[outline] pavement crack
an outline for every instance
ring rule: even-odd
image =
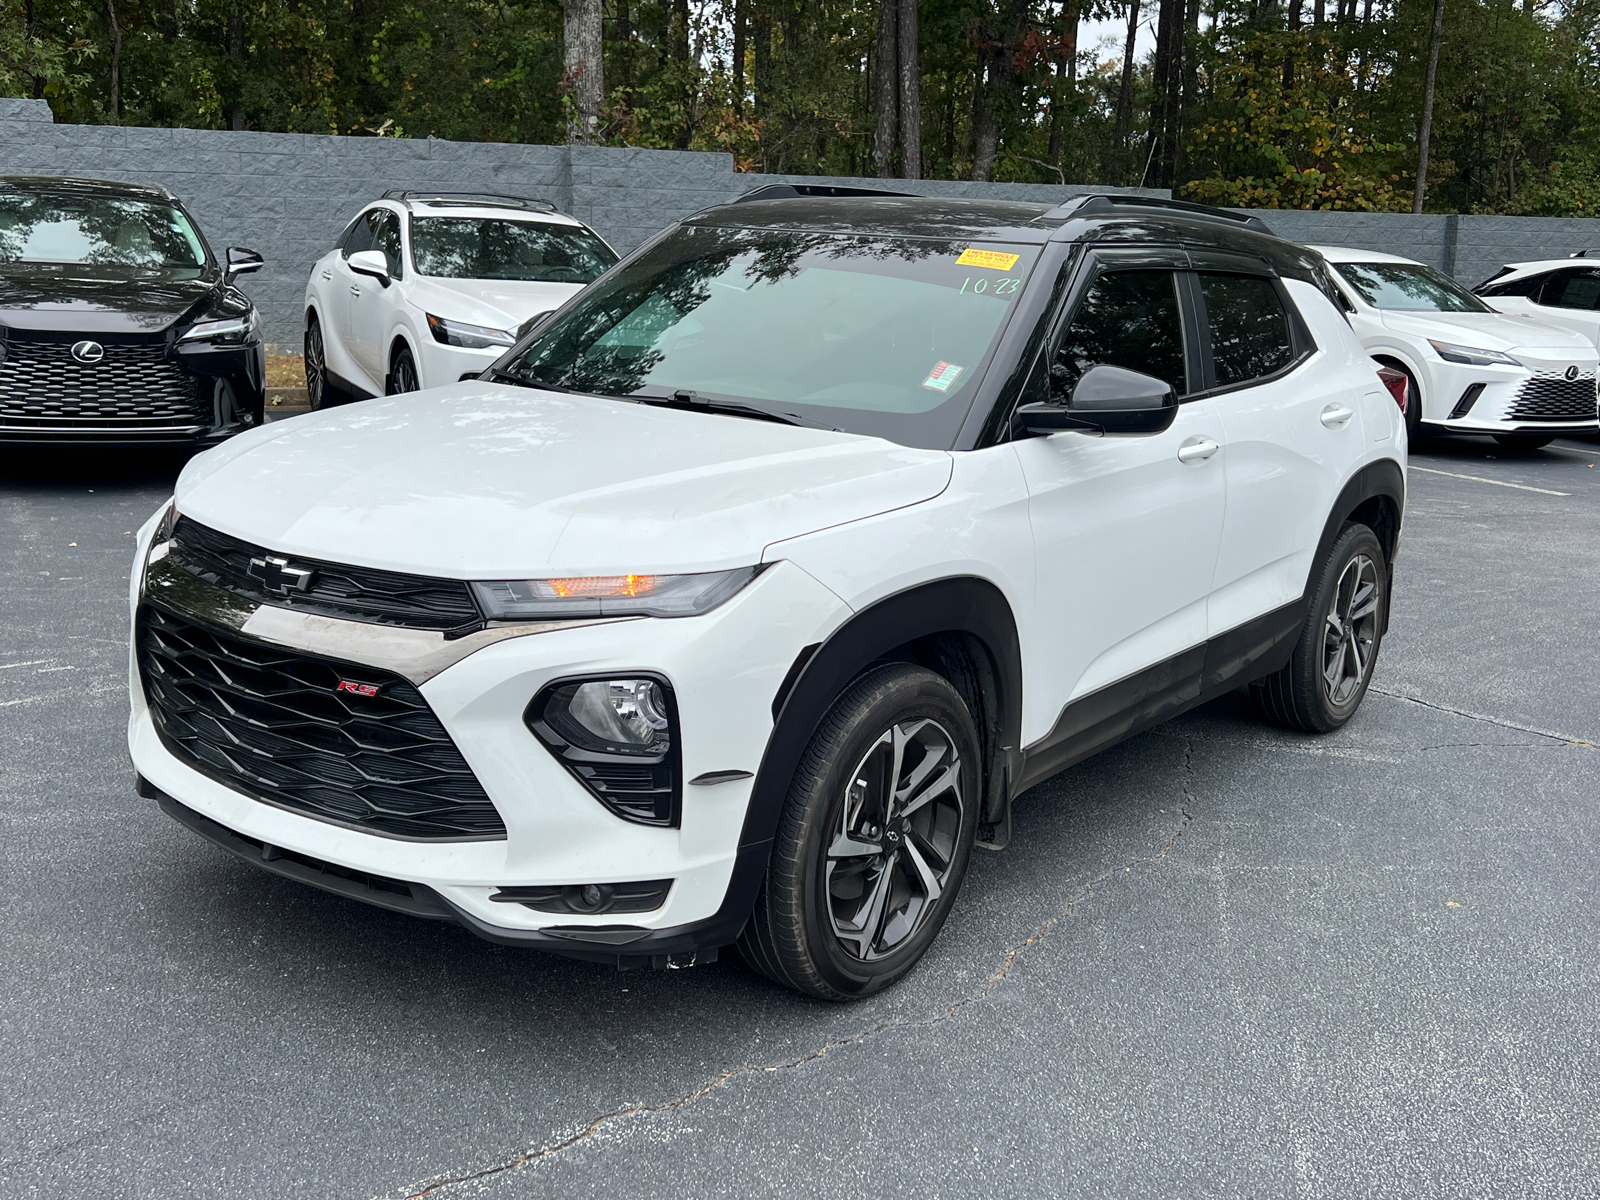
[[[1546,738],[1555,741],[1591,749],[1600,749],[1600,744],[1568,734],[1544,729],[1458,708],[1404,693],[1389,691],[1375,687],[1368,687],[1372,692],[1452,715]]]
[[[1159,853],[1143,856],[1109,868],[1086,883],[1062,911],[1040,922],[1030,935],[1006,948],[996,969],[977,989],[924,1019],[883,1021],[850,1035],[834,1039],[798,1057],[771,1064],[747,1065],[729,1068],[697,1088],[660,1103],[627,1105],[596,1117],[575,1133],[495,1164],[467,1173],[440,1179],[404,1194],[404,1200],[422,1200],[439,1192],[489,1180],[534,1165],[582,1145],[613,1123],[680,1110],[741,1077],[792,1071],[819,1060],[836,1050],[865,1043],[882,1034],[899,1030],[932,1028],[950,1020],[966,1008],[984,1002],[1011,974],[1025,950],[1040,943],[1055,927],[1072,918],[1080,904],[1089,899],[1100,886],[1136,868],[1159,863],[1168,857],[1193,819],[1194,740],[1186,737],[1180,777],[1180,821]]]

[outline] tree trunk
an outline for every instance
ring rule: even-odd
[[[920,78],[918,0],[899,0],[898,41],[898,97],[901,164],[901,177],[914,180],[922,177]]]
[[[894,152],[899,133],[899,73],[898,60],[899,38],[899,0],[879,0],[875,63],[874,98],[875,124],[872,151],[873,172],[879,178],[892,178]]]
[[[243,12],[236,9],[229,15],[227,23],[228,53],[234,64],[233,100],[230,125],[232,129],[237,131],[245,129],[243,98],[245,67],[245,33]]]
[[[567,129],[568,142],[574,144],[591,144],[597,140],[599,132],[599,116],[604,97],[602,46],[602,0],[565,0],[564,41],[564,67],[565,81],[574,102]]]
[[[773,86],[772,69],[772,31],[770,14],[765,3],[757,6],[753,21],[755,40],[753,69],[754,73],[754,103],[756,114],[761,117],[770,110]],[[764,155],[766,143],[762,142]]]
[[[1412,212],[1419,214],[1423,211],[1425,197],[1438,60],[1441,45],[1444,8],[1444,0],[1434,0],[1433,18],[1431,32],[1428,64],[1426,72],[1423,105],[1418,146],[1418,164]]]
[[[748,21],[748,0],[735,0],[733,7],[733,31],[731,73],[733,110],[736,117],[743,117],[746,91],[745,59],[746,55],[746,32]],[[620,7],[626,0],[618,0]]]
[[[1160,0],[1157,27],[1157,42],[1154,65],[1154,95],[1150,117],[1149,149],[1145,173],[1140,182],[1141,186],[1170,187],[1174,179],[1176,130],[1180,87],[1184,0]]]
[[[113,0],[106,0],[112,44],[112,51],[110,63],[110,88],[109,95],[111,123],[116,124],[120,123],[120,62],[122,43],[122,35]],[[236,121],[234,128],[242,128]]]
[[[1125,158],[1128,147],[1131,127],[1133,81],[1137,31],[1139,22],[1140,0],[1129,0],[1128,26],[1116,112],[1115,145],[1121,156]],[[1128,175],[1128,165],[1123,163],[1122,178]]]
[[[1314,0],[1313,17],[1313,22],[1316,26],[1325,23],[1325,0]]]
[[[1081,16],[1081,0],[1063,0],[1057,48],[1052,64],[1052,82],[1050,112],[1050,130],[1047,154],[1047,159],[1051,167],[1059,171],[1069,105],[1075,103],[1078,33]]]
[[[972,175],[973,181],[988,182],[997,153],[999,136],[998,118],[994,111],[993,96],[999,89],[999,73],[1005,69],[1000,60],[1005,56],[999,53],[986,53],[981,55],[979,68],[975,79],[973,124],[974,134],[974,157]]]
[[[691,58],[691,18],[689,0],[672,0],[670,10],[672,56],[683,67],[682,98],[684,121],[674,141],[675,149],[688,149],[697,122],[695,85],[688,68]],[[602,0],[591,0],[598,6]]]

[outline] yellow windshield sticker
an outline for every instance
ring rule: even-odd
[[[1002,271],[1008,271],[1019,261],[1020,255],[976,248],[967,248],[959,257],[957,261],[958,265],[982,267]]]

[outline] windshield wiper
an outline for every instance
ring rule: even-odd
[[[494,368],[489,368],[480,374],[479,379],[486,381],[503,381],[522,387],[564,393],[578,393],[578,389],[559,384],[544,382],[512,372]]]
[[[741,402],[710,397],[689,389],[680,389],[666,395],[637,391],[626,397],[644,402],[692,411],[712,412],[797,426],[840,432],[837,428],[819,423],[793,413],[774,412]]]

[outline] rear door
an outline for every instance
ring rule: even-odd
[[[1224,479],[1218,454],[1223,433],[1213,400],[1191,397],[1199,378],[1192,318],[1187,320],[1178,271],[1188,261],[1182,250],[1091,253],[1023,399],[1063,398],[1089,366],[1107,362],[1169,381],[1182,400],[1174,425],[1159,435],[1107,436],[1067,432],[1015,441],[1030,496],[1030,516],[1037,559],[1037,592],[1025,654],[1029,675],[1025,696],[1029,731],[1051,730],[1050,742],[1083,735],[1103,725],[1107,740],[1116,740],[1118,722],[1193,689],[1206,636],[1206,613],[1224,517]],[[1098,692],[1099,698],[1060,721],[1063,707]]]
[[[1250,657],[1264,655],[1300,624],[1299,607],[1320,536],[1338,493],[1366,456],[1365,393],[1376,390],[1376,378],[1361,386],[1373,365],[1330,301],[1307,283],[1292,291],[1260,262],[1240,256],[1197,253],[1190,282],[1203,331],[1207,395],[1224,429],[1227,506],[1208,617],[1209,636],[1223,640],[1207,670],[1246,671]],[[1294,297],[1314,307],[1315,322],[1326,329],[1319,343]]]

